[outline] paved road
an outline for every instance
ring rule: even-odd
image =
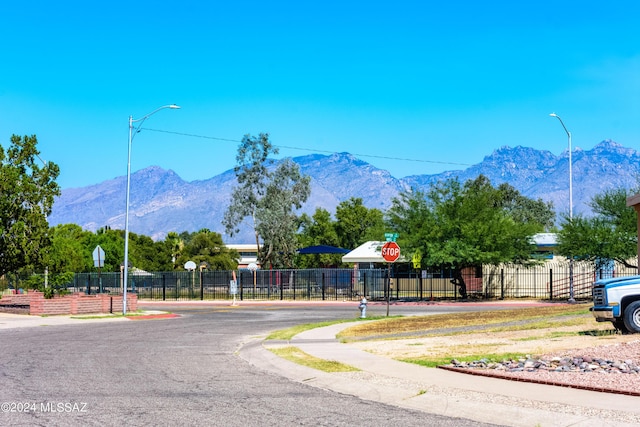
[[[171,311],[183,315],[176,319],[106,322],[0,329],[0,400],[4,412],[8,407],[12,412],[0,413],[0,425],[24,426],[117,425],[142,426],[157,425],[270,426],[308,425],[344,426],[359,425],[384,426],[480,426],[484,424],[462,419],[448,418],[363,400],[358,398],[312,387],[261,370],[241,359],[236,353],[241,344],[268,332],[295,324],[342,318],[352,318],[357,315],[356,304],[328,306],[298,306],[244,305],[237,307],[195,305],[144,307]],[[392,315],[440,311],[435,307],[392,307]],[[369,315],[383,314],[386,306],[370,307]],[[449,311],[478,308],[450,307]]]

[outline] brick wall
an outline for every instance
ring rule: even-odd
[[[12,312],[11,305],[29,305],[29,314],[34,315],[47,315],[107,313],[115,313],[122,312],[122,295],[116,295],[102,294],[86,295],[83,293],[75,293],[71,295],[59,296],[49,299],[45,299],[43,293],[35,291],[30,291],[26,294],[8,295],[4,295],[0,301],[0,311]],[[138,309],[137,298],[137,294],[127,294],[127,312],[133,312]],[[7,306],[7,310],[2,310],[2,305]]]

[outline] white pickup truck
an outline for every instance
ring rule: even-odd
[[[608,321],[612,322],[615,328],[625,333],[640,333],[640,276],[630,276],[598,280],[594,283],[593,290],[593,306],[591,310],[597,321],[600,322]]]

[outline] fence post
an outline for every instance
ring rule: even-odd
[[[501,294],[500,299],[503,300],[504,300],[504,269],[501,269]]]
[[[549,297],[550,301],[553,301],[553,273],[551,267],[549,270]]]
[[[367,293],[367,272],[365,269],[364,273],[363,282],[363,297],[366,297]]]
[[[163,274],[162,277],[162,300],[165,301],[166,299],[166,274]]]
[[[291,270],[289,274],[290,274],[290,278],[293,278],[293,280],[289,279],[289,283],[290,281],[292,288],[293,286],[293,299],[295,302],[296,298],[296,281],[295,270]]]
[[[200,300],[203,300],[204,298],[204,287],[203,283],[204,273],[202,269],[200,271],[199,277],[200,275]]]
[[[350,285],[349,294],[348,294],[351,300],[353,298],[354,292],[355,287],[357,278],[354,270],[350,270]]]
[[[399,288],[400,286],[399,279],[397,276],[395,268],[394,269],[392,265],[392,275],[393,275],[395,280],[394,283],[395,283],[396,299],[397,301],[399,298]]]

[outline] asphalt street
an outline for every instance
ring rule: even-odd
[[[145,309],[165,310],[180,314],[180,318],[69,324],[59,324],[41,317],[41,324],[33,327],[0,329],[0,353],[3,359],[0,368],[0,425],[23,426],[123,425],[136,426],[160,425],[219,426],[349,426],[353,425],[390,426],[476,426],[489,425],[464,419],[445,417],[365,400],[352,396],[309,386],[263,370],[237,356],[241,345],[273,331],[296,324],[357,317],[357,303],[332,305],[243,305],[239,306],[192,304],[145,306]],[[442,312],[442,308],[431,306],[391,307],[392,314],[418,314]],[[369,316],[384,314],[385,306],[370,307]],[[448,306],[447,310],[475,310],[479,308]]]

